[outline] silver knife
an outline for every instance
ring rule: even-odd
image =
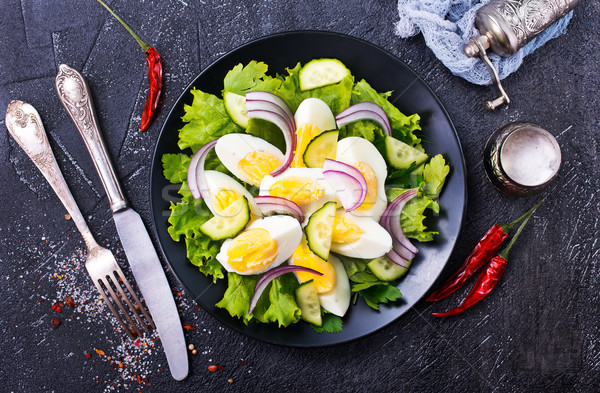
[[[189,367],[187,351],[181,321],[168,282],[153,244],[140,216],[128,206],[109,158],[99,127],[90,90],[83,76],[77,71],[62,63],[56,78],[56,88],[60,100],[78,129],[92,158],[106,192],[118,233],[133,274],[154,321],[165,352],[171,373],[174,379],[181,380],[187,376]]]

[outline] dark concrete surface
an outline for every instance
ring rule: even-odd
[[[541,195],[547,199],[514,249],[503,280],[486,300],[461,316],[450,319],[435,319],[429,312],[452,308],[468,289],[438,304],[421,303],[379,333],[338,347],[307,350],[270,346],[227,329],[194,305],[171,272],[167,272],[183,321],[197,329],[185,331],[187,342],[194,344],[199,352],[190,358],[190,376],[181,383],[171,379],[159,342],[153,350],[151,338],[135,343],[115,333],[115,322],[102,307],[82,266],[84,243],[50,188],[7,132],[0,133],[0,171],[2,218],[0,228],[0,308],[1,322],[0,391],[29,392],[54,391],[259,391],[451,391],[455,392],[596,391],[600,376],[600,352],[599,129],[600,6],[594,1],[580,3],[566,33],[527,58],[521,68],[503,82],[514,104],[496,113],[486,113],[482,101],[494,94],[491,88],[474,86],[450,74],[425,46],[422,36],[401,40],[392,33],[397,18],[395,1],[231,1],[227,0],[111,1],[112,5],[143,37],[158,47],[165,61],[165,91],[157,119],[147,132],[139,133],[140,115],[146,94],[145,61],[138,45],[94,0],[3,0],[0,4],[0,127],[5,130],[3,110],[13,98],[27,101],[38,109],[67,182],[98,240],[108,246],[123,264],[124,259],[102,187],[80,138],[55,95],[54,77],[61,62],[82,70],[92,88],[105,139],[128,198],[149,226],[148,178],[153,148],[167,113],[185,87],[203,68],[238,45],[274,32],[304,29],[330,30],[362,38],[390,51],[416,70],[439,96],[454,122],[462,142],[468,170],[468,210],[461,237],[441,279],[448,277],[492,223],[511,219],[537,201],[539,197],[517,199],[500,193],[485,178],[481,153],[491,131],[512,120],[537,122],[556,136],[562,148],[563,165],[555,182]],[[78,302],[75,310],[66,305],[59,314],[50,307],[69,294]],[[215,363],[224,369],[211,374],[206,367]],[[54,330],[49,322],[56,317],[63,323]]]

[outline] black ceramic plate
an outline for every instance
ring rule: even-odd
[[[197,303],[224,324],[248,336],[275,344],[299,347],[323,346],[346,342],[373,333],[397,319],[422,298],[441,272],[449,258],[459,234],[466,204],[466,177],[464,160],[459,140],[451,121],[441,103],[424,81],[396,57],[369,43],[339,34],[312,31],[282,33],[256,40],[236,49],[219,59],[201,73],[182,94],[169,115],[159,137],[153,158],[150,193],[153,222],[164,256],[177,277]],[[317,334],[307,323],[298,323],[286,328],[279,328],[275,325],[252,323],[247,326],[224,310],[215,307],[226,289],[226,280],[221,280],[215,285],[187,260],[184,242],[174,242],[167,233],[170,198],[177,193],[162,175],[161,157],[166,153],[180,152],[177,146],[178,131],[182,126],[181,117],[184,113],[184,104],[191,104],[192,98],[190,91],[193,87],[220,96],[225,75],[233,67],[239,63],[245,64],[251,60],[264,61],[269,67],[269,74],[283,73],[286,67],[293,67],[296,63],[324,57],[338,58],[349,68],[357,80],[364,78],[378,91],[393,91],[391,101],[405,114],[419,113],[422,117],[423,139],[427,141],[426,148],[429,154],[443,153],[451,165],[451,171],[440,199],[441,213],[431,223],[440,233],[433,242],[419,245],[420,252],[408,274],[398,285],[404,297],[394,304],[381,306],[379,311],[371,310],[361,298],[350,308],[344,319],[343,332]]]

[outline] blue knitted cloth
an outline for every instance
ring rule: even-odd
[[[454,74],[463,78],[472,83],[480,85],[488,85],[492,82],[488,71],[483,62],[478,58],[469,58],[463,53],[463,49],[468,40],[478,34],[474,24],[476,10],[492,0],[398,0],[398,10],[400,19],[396,25],[396,34],[404,39],[422,32],[428,46],[439,60]],[[530,54],[550,40],[562,34],[572,16],[571,12],[560,20],[556,22],[522,48],[514,55],[508,58],[503,58],[488,50],[488,55],[502,79],[518,69],[524,57]]]

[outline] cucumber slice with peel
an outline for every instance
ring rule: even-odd
[[[384,256],[374,259],[366,265],[376,277],[381,280],[386,281],[391,281],[399,279],[405,275],[408,271],[412,263],[412,259],[407,262],[407,267],[403,267],[394,263]]]
[[[307,167],[312,168],[322,168],[326,158],[335,159],[336,156],[337,144],[339,134],[339,130],[329,130],[331,131],[326,131],[318,135],[311,140],[307,146],[303,155],[303,160]]]
[[[245,129],[248,125],[248,120],[246,108],[246,100],[245,96],[240,95],[230,92],[225,92],[223,97],[224,99],[224,105],[227,112],[235,123],[241,127]]]
[[[309,249],[323,260],[328,261],[332,238],[336,207],[336,201],[329,201],[311,215],[305,228],[305,232]]]
[[[404,169],[409,167],[415,161],[417,166],[428,160],[428,155],[420,151],[405,143],[390,136],[386,136],[383,146],[382,153],[387,162],[395,169]]]
[[[350,72],[346,66],[340,61],[336,59],[329,59],[325,58],[313,60],[304,65],[300,71],[299,74],[300,89],[303,91],[310,90],[315,88],[337,83],[350,74]]]
[[[317,326],[321,326],[322,322],[321,309],[318,294],[315,286],[313,280],[309,280],[298,287],[295,292],[296,298],[296,302],[301,311],[301,318],[305,321]]]
[[[246,226],[250,220],[251,217],[249,204],[246,197],[242,196],[209,220],[200,226],[200,231],[208,236],[213,240],[221,240],[234,237],[240,233]]]

